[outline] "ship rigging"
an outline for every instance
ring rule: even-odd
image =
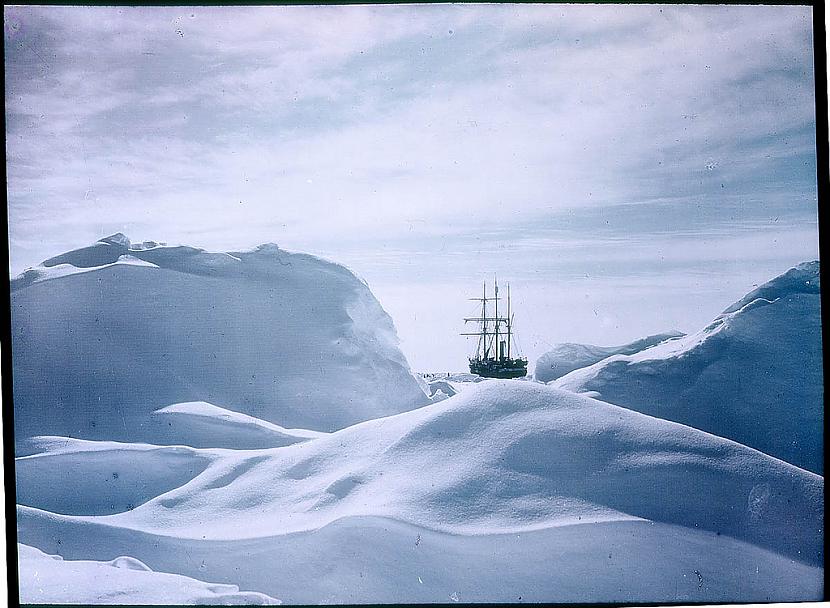
[[[474,322],[479,324],[479,331],[460,334],[466,336],[477,336],[478,340],[475,355],[469,359],[470,372],[482,377],[493,378],[516,378],[526,376],[528,360],[522,356],[513,357],[513,315],[511,309],[510,288],[507,284],[507,315],[503,317],[499,316],[499,287],[494,279],[494,297],[488,297],[486,281],[483,286],[483,297],[469,299],[481,302],[481,312],[479,317],[464,318],[465,323]],[[493,315],[489,316],[488,302],[493,302]]]

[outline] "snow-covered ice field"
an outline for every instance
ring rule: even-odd
[[[818,263],[800,265],[748,295],[695,335],[661,334],[624,347],[560,345],[536,367],[557,376],[551,382],[474,380],[465,374],[416,380],[398,346],[393,324],[366,285],[343,266],[266,245],[249,252],[212,253],[190,247],[132,243],[119,234],[28,270],[12,283],[16,464],[21,601],[33,603],[203,603],[622,602],[751,602],[817,600],[823,596],[822,387]]]
[[[823,387],[819,265],[818,261],[802,264],[773,279],[730,306],[708,326],[693,334],[664,342],[632,354],[617,354],[553,380],[554,386],[580,392],[591,392],[606,401],[725,436],[820,474],[823,467]]]

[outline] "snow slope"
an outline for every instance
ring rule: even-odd
[[[18,509],[19,541],[65,558],[106,561],[123,554],[133,556],[153,569],[235,585],[295,603],[347,602],[548,601],[752,601],[815,599],[821,595],[823,552],[823,478],[753,450],[704,432],[540,384],[508,381],[484,381],[449,399],[413,411],[366,422],[303,442],[267,450],[241,450],[135,447],[130,460],[150,478],[147,483],[158,495],[129,510],[100,516],[97,505],[59,514],[36,495]],[[72,442],[44,447],[51,460],[29,457],[28,484],[50,470],[65,470],[60,458],[92,479],[113,471],[108,459],[89,457],[89,452],[111,450],[112,443]],[[173,490],[163,483],[164,459],[172,460],[182,454],[205,468]],[[71,505],[72,485],[62,487]]]
[[[55,257],[12,281],[12,333],[16,438],[50,435],[133,441],[152,441],[150,413],[177,403],[201,401],[284,427],[330,431],[364,420],[411,409],[428,402],[398,348],[393,324],[364,283],[340,265],[266,245],[249,252],[213,253],[191,247],[148,244],[132,247],[124,235],[115,235],[88,247]]]
[[[557,344],[549,351],[540,356],[536,363],[534,374],[535,379],[542,382],[548,382],[560,377],[574,370],[589,366],[610,356],[617,354],[630,355],[665,341],[683,336],[681,332],[674,331],[661,334],[651,335],[621,346],[609,347],[572,343],[565,343]]]
[[[179,575],[154,572],[138,560],[123,556],[107,562],[87,561],[65,561],[59,556],[46,554],[34,548],[18,543],[21,603],[46,604],[61,603],[110,604],[158,604],[163,603],[215,605],[242,604],[269,605],[281,604],[279,600],[258,593],[242,592],[235,586],[206,583]]]
[[[232,449],[254,449],[284,446],[312,439],[324,435],[324,433],[302,429],[286,429],[263,420],[221,408],[205,402],[191,402],[172,405],[155,411],[145,426],[150,428],[154,443],[169,445],[174,444],[198,447],[220,447]]]
[[[652,415],[686,424],[742,443],[817,473],[823,472],[823,388],[821,338],[819,261],[801,264],[758,288],[728,308],[709,325],[697,333],[673,340],[632,355],[615,355],[589,367],[574,371],[554,381],[553,386],[576,392],[590,392],[603,400]]]
[[[15,463],[17,504],[34,505],[56,513],[102,515],[128,511],[159,495],[182,486],[204,471],[216,457],[217,451],[199,450],[182,446],[161,446],[100,441],[92,441],[55,437],[38,437],[24,443],[26,451],[33,454],[17,457]]]

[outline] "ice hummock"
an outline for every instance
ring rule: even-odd
[[[71,603],[76,604],[196,604],[204,605],[221,604],[276,605],[281,601],[263,594],[252,592],[241,592],[236,585],[211,584],[185,576],[153,571],[140,561],[125,555],[108,561],[74,560],[63,560],[59,555],[49,555],[35,548],[18,543],[20,586],[19,602],[29,604]]]
[[[683,423],[742,443],[817,473],[823,472],[823,389],[819,261],[800,264],[761,286],[728,308],[710,324],[698,332],[630,355],[614,355],[588,367],[574,371],[554,381],[554,386],[577,392],[591,392],[606,401],[659,417]]]
[[[535,365],[534,378],[541,382],[550,382],[574,370],[586,367],[613,355],[619,354],[630,355],[665,341],[684,336],[683,332],[671,331],[664,333],[651,335],[620,346],[605,347],[588,344],[568,343],[557,344],[549,351],[540,356]]]
[[[168,246],[150,242],[135,247],[120,233],[87,247],[57,256],[12,281],[12,324],[16,438],[50,435],[133,441],[153,441],[150,413],[177,403],[202,402],[283,427],[330,431],[367,419],[403,411],[429,403],[398,347],[393,323],[373,296],[366,284],[343,266],[308,255],[287,252],[274,245],[263,245],[251,251],[214,253],[187,246]]]
[[[170,405],[155,411],[146,426],[152,429],[154,443],[186,445],[196,447],[220,447],[230,449],[258,449],[283,446],[309,440],[326,434],[304,429],[287,429],[254,417],[224,409],[202,401]]]
[[[204,467],[174,490],[157,483],[159,494],[132,509],[104,516],[91,512],[56,513],[34,497],[18,509],[19,541],[70,560],[106,560],[128,554],[152,569],[234,585],[294,603],[447,602],[455,593],[461,601],[574,601],[606,602],[795,600],[821,597],[822,577],[823,478],[741,445],[685,426],[536,383],[487,380],[455,396],[416,410],[365,422],[303,442],[267,450],[177,449]],[[101,480],[113,471],[108,457],[91,442],[62,445],[51,443],[51,460],[32,458],[25,477],[35,481],[46,471],[74,467],[79,475]],[[132,465],[151,476],[165,474],[164,460],[177,458],[177,451],[145,448],[132,450]]]

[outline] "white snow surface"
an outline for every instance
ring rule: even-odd
[[[433,402],[439,400],[452,396],[486,379],[477,375],[466,373],[453,373],[451,374],[431,374],[424,378],[427,393]]]
[[[430,397],[434,397],[436,394],[441,393],[446,397],[450,397],[456,394],[460,391],[455,388],[451,382],[439,379],[440,380],[434,380],[428,383]]]
[[[534,378],[541,382],[550,382],[574,370],[589,366],[613,355],[619,354],[630,355],[651,347],[662,342],[684,336],[682,332],[673,331],[665,333],[648,336],[620,346],[606,347],[586,344],[570,343],[557,344],[549,351],[540,356],[535,365]]]
[[[135,247],[120,233],[88,247],[54,257],[12,281],[12,333],[16,438],[50,435],[129,441],[152,441],[157,428],[155,411],[177,403],[204,402],[283,427],[330,431],[362,421],[415,408],[428,402],[400,350],[392,321],[373,297],[367,285],[342,266],[309,255],[286,252],[271,244],[247,252],[213,253],[187,246],[165,246],[150,242]],[[203,416],[199,421],[190,413],[191,424],[216,423]]]
[[[220,605],[250,604],[255,605],[274,605],[282,603],[274,598],[256,592],[240,592],[237,586],[207,583],[180,575],[154,572],[140,561],[125,555],[109,561],[66,561],[57,555],[49,555],[35,548],[18,543],[21,603],[42,604],[64,603],[83,604],[185,604]]]
[[[589,392],[602,400],[652,415],[686,424],[739,442],[817,473],[823,472],[823,387],[821,337],[819,261],[801,264],[758,288],[728,308],[709,325],[696,333],[666,342],[631,355],[614,355],[588,367],[574,371],[552,382],[553,386],[576,392]]]
[[[203,401],[175,404],[156,410],[150,423],[154,429],[152,434],[154,443],[186,445],[196,447],[222,447],[232,449],[253,449],[284,446],[315,438],[326,434],[320,432],[303,429],[286,429],[277,425],[243,414],[227,410]]]
[[[398,349],[391,321],[363,283],[341,266],[267,245],[248,252],[219,253],[149,242],[136,245],[120,234],[47,261],[12,281],[17,513],[21,601],[49,603],[271,603],[363,603],[538,602],[714,603],[817,600],[823,596],[823,477],[719,435],[757,425],[756,444],[775,424],[797,441],[814,440],[821,362],[817,262],[795,268],[737,303],[703,331],[627,355],[616,355],[556,380],[569,390],[532,382],[486,380],[466,374],[415,379]],[[665,402],[708,412],[698,426],[715,434],[634,411],[639,408],[668,419]],[[610,397],[632,397],[620,408]]]
[[[222,450],[199,450],[184,446],[162,446],[101,441],[80,440],[60,437],[36,437],[23,444],[29,455],[17,457],[15,463],[17,502],[24,505],[33,505],[57,513],[68,514],[105,515],[128,511],[143,503],[164,493],[182,486],[204,471]]]
[[[438,403],[389,417],[367,421],[333,433],[283,447],[258,450],[201,449],[179,446],[121,446],[126,457],[114,460],[117,443],[40,439],[38,455],[18,458],[18,486],[23,505],[18,507],[19,542],[74,560],[106,561],[130,554],[154,570],[230,584],[295,603],[358,602],[446,602],[455,596],[461,601],[756,601],[814,599],[822,595],[823,478],[746,447],[701,431],[537,383],[486,380]],[[105,488],[115,473],[143,476],[128,486],[146,488],[141,497],[119,495],[120,502],[140,503],[127,510],[109,509],[110,497],[70,483],[56,485],[59,472],[68,470]]]

